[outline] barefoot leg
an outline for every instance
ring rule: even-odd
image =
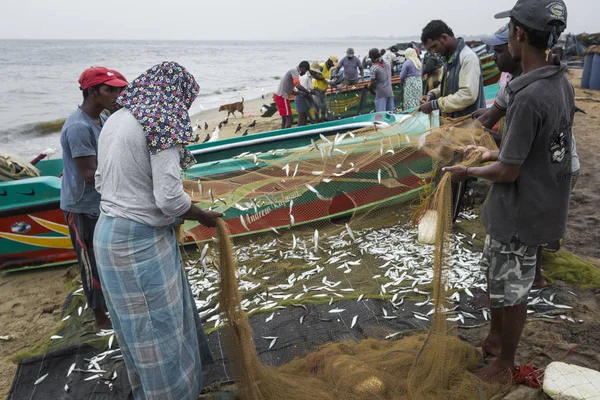
[[[112,329],[112,324],[104,309],[100,308],[101,309],[93,309],[95,320],[95,328],[96,332],[100,332],[103,329]]]
[[[542,251],[542,247],[540,246],[539,245],[536,256],[537,257],[536,262],[536,266],[535,277],[533,286],[539,288],[543,288],[548,286],[547,282],[543,276],[541,266]]]
[[[493,380],[497,380],[499,376],[503,376],[505,373],[510,372],[514,369],[516,351],[518,346],[526,318],[527,312],[527,304],[521,304],[516,306],[508,307],[501,309],[496,309],[501,311],[503,316],[501,342],[501,351],[499,357],[491,364],[475,372],[475,375],[481,379],[489,381]]]

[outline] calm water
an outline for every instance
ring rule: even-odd
[[[166,42],[156,41],[12,41],[0,40],[0,149],[28,157],[36,155],[48,147],[60,148],[58,133],[40,134],[35,127],[38,123],[63,119],[81,103],[81,95],[77,81],[81,72],[86,68],[95,65],[101,65],[118,70],[131,80],[150,67],[162,61],[176,61],[183,65],[195,76],[201,87],[201,94],[192,107],[192,114],[204,109],[215,108],[221,104],[239,100],[242,96],[248,99],[259,98],[262,93],[274,91],[278,84],[277,78],[304,59],[324,61],[329,55],[343,56],[348,45],[354,47],[358,55],[367,54],[369,48],[388,46],[392,44],[363,41],[349,43],[341,41],[319,42],[211,42],[189,41]]]

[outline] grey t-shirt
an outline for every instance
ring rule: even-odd
[[[289,99],[294,90],[295,87],[300,84],[300,74],[297,68],[292,69],[288,70],[281,80],[278,89],[278,90],[274,93],[286,99]]]
[[[385,61],[383,65],[376,63],[375,62],[371,68],[371,79],[375,84],[375,99],[393,97],[391,69],[390,65],[387,63]]]
[[[63,174],[61,183],[60,208],[65,211],[84,214],[99,215],[100,196],[93,186],[86,184],[78,169],[74,159],[82,157],[97,156],[98,140],[102,127],[79,108],[66,119],[61,132],[60,140],[63,158]],[[106,121],[106,117],[101,115],[100,119],[102,124]]]
[[[507,243],[517,235],[524,245],[538,245],[558,240],[564,237],[569,206],[572,159],[571,149],[573,137],[571,130],[574,113],[574,90],[563,72],[566,66],[543,67],[514,79],[508,86],[510,102],[498,161],[508,164],[521,165],[519,178],[513,183],[494,183],[481,211],[482,218],[487,231],[496,240]]]
[[[362,66],[362,63],[357,56],[350,58],[346,56],[339,63],[344,69],[344,78],[351,80],[359,80],[359,70]]]
[[[506,112],[508,107],[509,101],[509,96],[507,86],[502,86],[499,90],[496,97],[494,106],[500,110]],[[574,135],[571,147],[572,163],[572,172],[576,172],[580,170],[580,163],[579,158],[577,154],[576,143]]]
[[[121,109],[111,116],[105,125],[99,141],[98,158],[98,166],[95,177],[96,188],[101,195],[100,208],[103,214],[111,217],[127,219],[151,226],[160,227],[171,225],[191,207],[191,198],[184,192],[179,164],[180,160],[180,146],[173,146],[154,155],[150,155],[147,144],[146,134],[139,123],[127,109]]]

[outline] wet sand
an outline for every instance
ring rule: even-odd
[[[195,127],[200,123],[201,129],[195,129],[195,133],[199,136],[201,142],[205,140],[207,134],[213,135],[216,127],[223,121],[228,120],[227,124],[222,126],[219,132],[219,139],[224,139],[243,135],[247,129],[249,135],[262,132],[275,130],[281,128],[281,118],[278,113],[268,119],[260,117],[263,104],[269,106],[272,102],[272,94],[265,94],[265,99],[246,100],[244,103],[244,116],[237,112],[232,116],[227,117],[227,112],[216,109],[206,110],[191,116],[192,125]],[[241,130],[236,134],[235,132],[239,124],[241,124]],[[256,126],[252,128],[248,127],[256,120]],[[208,125],[208,129],[204,130],[205,121]]]
[[[9,335],[13,338],[8,341],[0,340],[0,398],[5,398],[9,391],[16,368],[6,357],[33,344],[49,334],[60,319],[60,308],[67,295],[66,282],[69,276],[67,268],[54,268],[26,273],[0,274],[0,336]],[[587,259],[600,267],[600,176],[600,140],[599,136],[600,116],[600,103],[586,99],[600,100],[600,92],[580,90],[579,84],[582,70],[574,70],[569,75],[575,87],[578,100],[577,105],[589,114],[577,114],[574,127],[581,164],[581,175],[572,197],[568,233],[563,245],[578,255]],[[560,359],[569,351],[567,361],[598,368],[598,358],[592,351],[579,348],[570,352],[576,344],[585,343],[587,348],[600,348],[600,295],[590,291],[582,291],[557,282],[556,288],[564,297],[564,303],[574,305],[576,315],[585,321],[583,325],[573,326],[545,321],[529,321],[519,351],[519,362],[526,362],[533,358],[540,362]],[[241,135],[250,123],[257,120],[257,128],[249,130],[249,134],[278,128],[280,123],[279,115],[266,119],[259,117],[261,104],[270,104],[271,95],[267,95],[264,100],[260,99],[246,102],[245,107],[246,117],[230,118],[228,124],[221,130],[220,138],[233,137],[237,124],[242,123]],[[207,122],[211,133],[219,122],[226,118],[226,113],[208,110],[192,116],[192,122],[199,120],[202,125]],[[487,326],[476,330],[461,332],[461,337],[474,342],[487,332]],[[575,292],[579,297],[567,297],[568,290]],[[546,354],[544,360],[540,359],[539,353]],[[207,135],[203,129],[200,135]],[[550,350],[543,352],[551,344]]]

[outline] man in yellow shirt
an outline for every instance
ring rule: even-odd
[[[325,121],[329,119],[326,97],[326,93],[329,87],[329,82],[331,78],[333,68],[340,62],[336,56],[331,56],[326,62],[322,63],[316,68],[311,70],[311,74],[314,78],[312,88],[313,90],[312,95],[315,108],[316,117],[319,122]]]

